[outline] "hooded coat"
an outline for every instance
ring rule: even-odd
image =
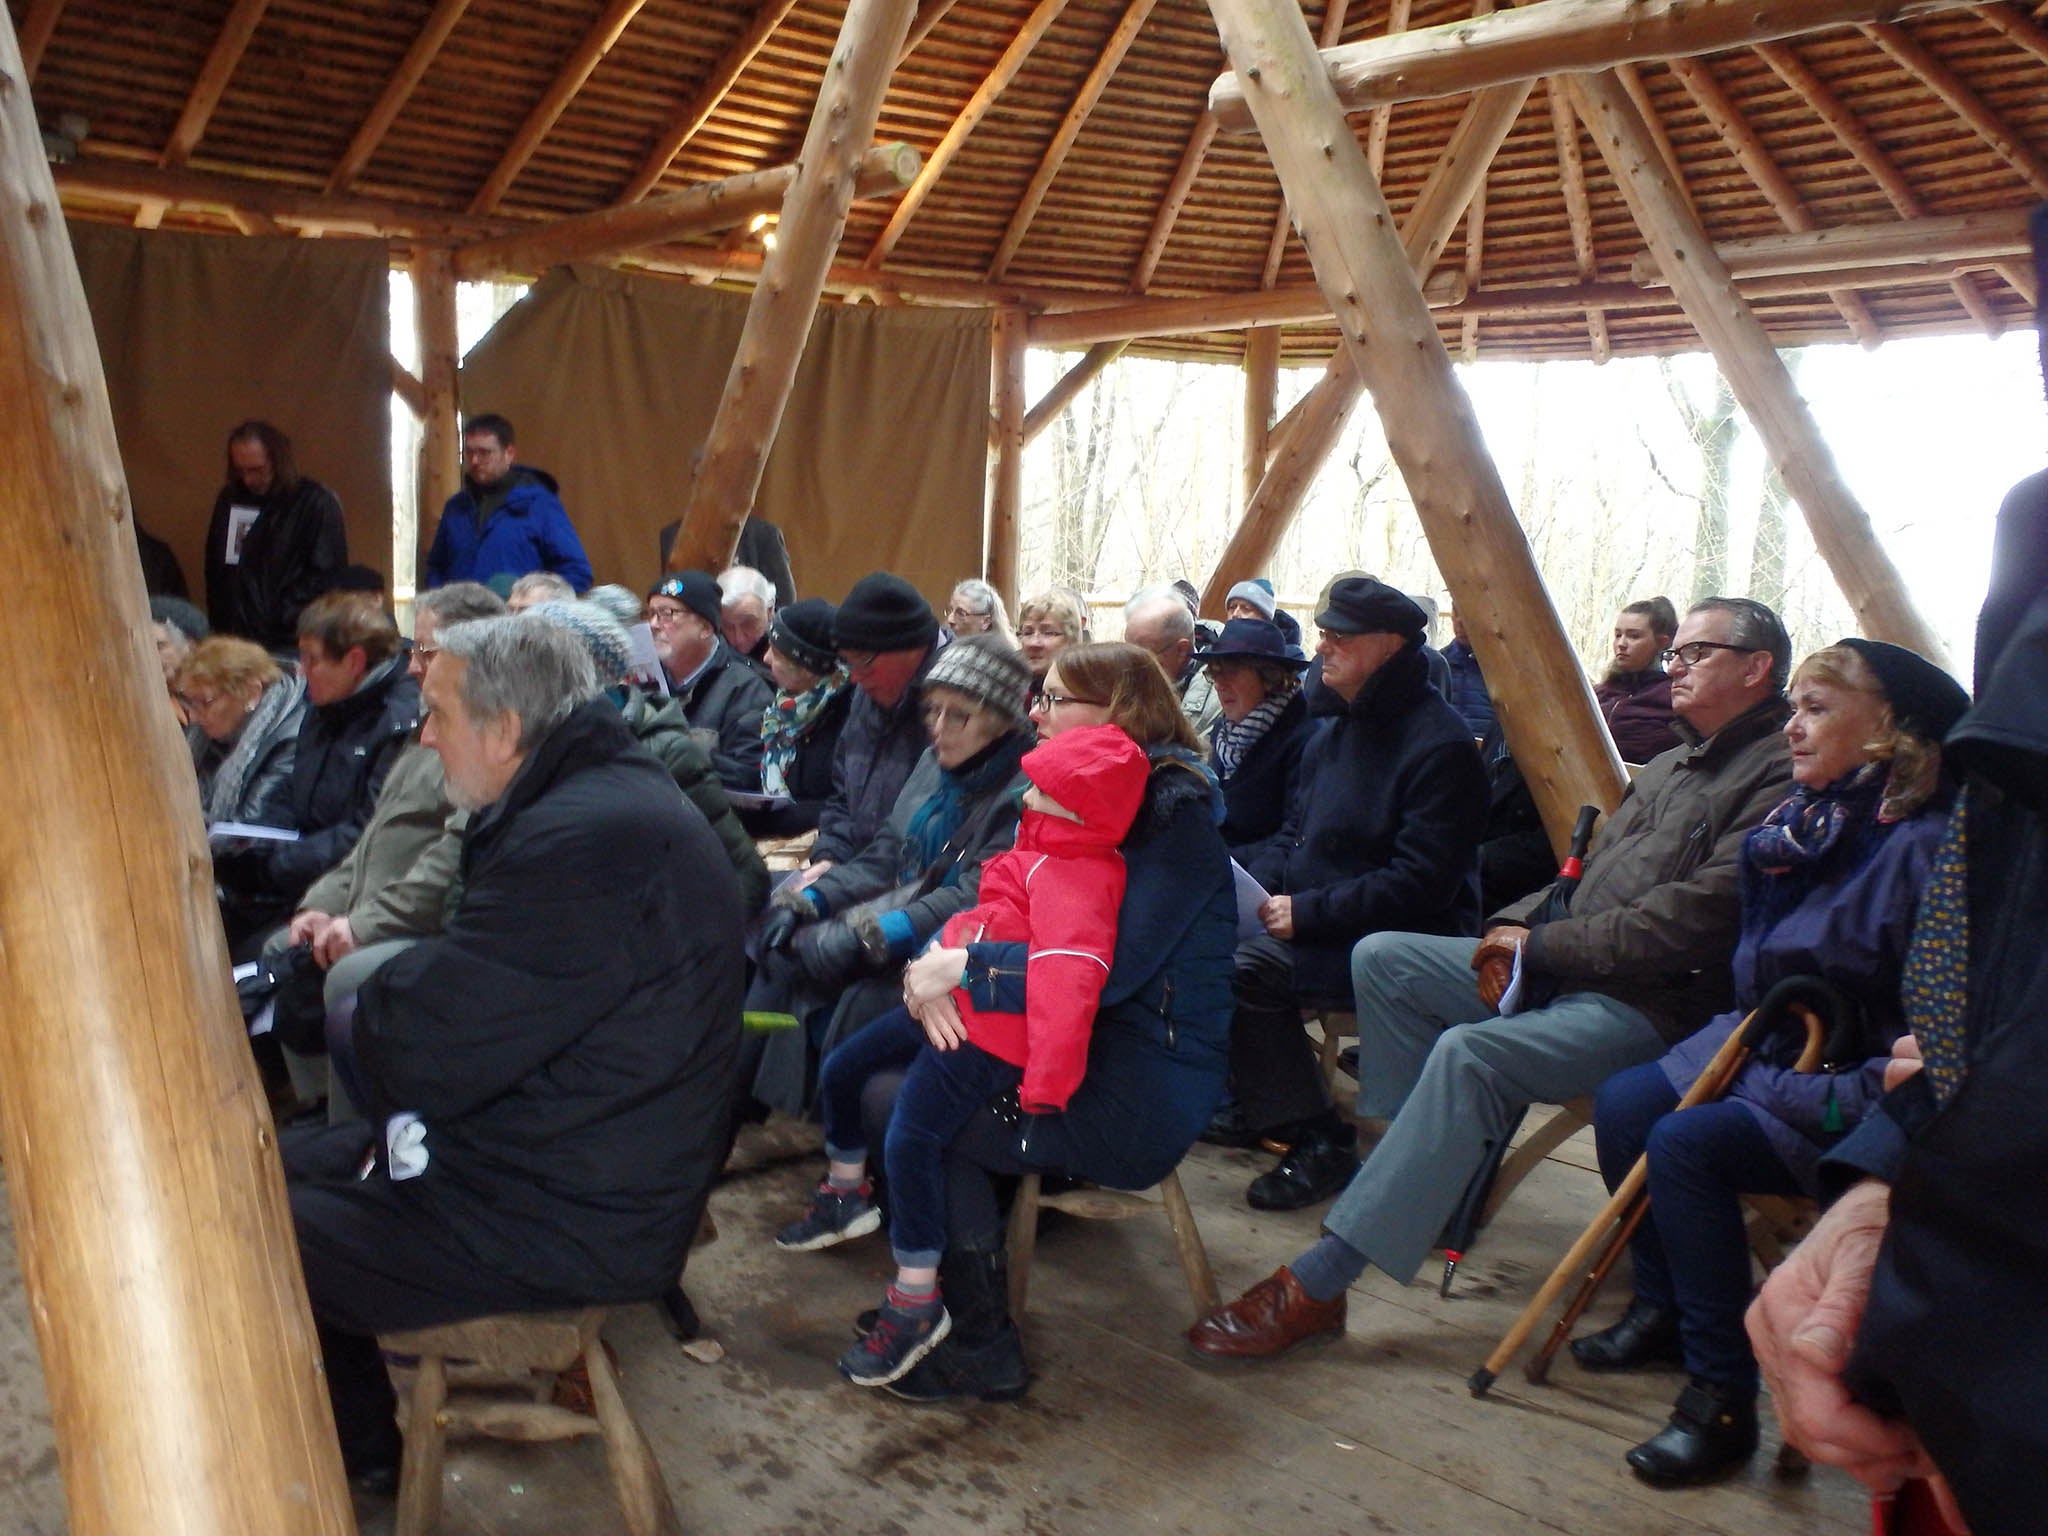
[[[973,1045],[1023,1070],[1018,1102],[1028,1114],[1062,1111],[1083,1078],[1091,1027],[1114,952],[1118,910],[1125,894],[1126,872],[1119,846],[1138,811],[1151,768],[1144,754],[1118,727],[1104,726],[1066,731],[1025,755],[1022,770],[1037,788],[1080,820],[1027,808],[1022,814],[1014,847],[985,861],[978,905],[949,919],[941,933],[949,948],[975,941],[1022,941],[1027,945],[1028,1005],[1020,1012],[981,1011],[964,988],[955,993],[963,1025]]]
[[[468,482],[445,504],[426,563],[424,585],[429,589],[462,580],[485,582],[498,575],[521,576],[540,570],[563,576],[579,594],[590,589],[594,575],[578,535],[558,495],[558,484],[551,474],[530,466],[514,465],[501,495],[495,486],[483,492]]]
[[[1349,703],[1325,685],[1310,696],[1309,710],[1323,724],[1303,749],[1292,802],[1280,834],[1245,865],[1268,891],[1292,897],[1296,989],[1304,998],[1350,1002],[1350,952],[1360,938],[1379,930],[1477,936],[1479,915],[1477,849],[1488,788],[1478,751],[1462,719],[1430,683],[1427,662],[1414,644],[1387,660]]]
[[[672,1287],[718,1167],[741,1024],[743,916],[730,866],[706,824],[606,699],[586,701],[533,750],[502,797],[473,817],[462,852],[463,895],[443,934],[423,940],[379,969],[361,990],[352,1048],[376,1118],[408,1110],[422,1121],[425,1170],[388,1187],[485,1273],[517,1276],[531,1292],[570,1305],[641,1300]]]

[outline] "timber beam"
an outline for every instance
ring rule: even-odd
[[[680,192],[611,207],[528,228],[463,247],[455,253],[456,276],[465,281],[491,280],[512,275],[534,275],[565,262],[597,260],[694,233],[734,227],[757,215],[778,213],[798,171],[793,164],[701,184]],[[901,142],[874,146],[861,161],[853,194],[858,199],[898,193],[915,181],[921,162],[917,152]]]
[[[1743,0],[1541,0],[1527,6],[1323,50],[1320,55],[1345,112],[1470,92],[1487,86],[1553,74],[1601,70],[1628,63],[1701,54],[1838,27],[1884,21],[1962,7],[1967,0],[1787,0],[1765,7]],[[1247,132],[1254,127],[1238,74],[1222,74],[1212,87],[1208,104],[1224,132]]]
[[[1729,241],[1714,246],[1715,257],[1737,278],[1817,274],[1841,268],[1975,263],[1982,264],[2029,255],[2028,209],[2019,209],[1852,225]],[[1633,259],[1630,278],[1642,286],[1662,286],[1667,281],[1654,253],[1646,250]]]
[[[1058,346],[1219,331],[1328,320],[1332,310],[1320,290],[1309,285],[1255,290],[1234,294],[1155,300],[1036,316],[1029,324],[1033,346]],[[1461,271],[1434,272],[1424,285],[1424,297],[1432,308],[1454,308],[1467,298],[1467,280]]]

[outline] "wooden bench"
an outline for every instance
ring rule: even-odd
[[[654,1454],[620,1393],[618,1377],[599,1336],[606,1312],[595,1308],[576,1312],[499,1315],[379,1338],[385,1351],[419,1357],[405,1436],[396,1524],[397,1536],[429,1536],[440,1519],[445,1441],[452,1431],[527,1443],[599,1435],[603,1438],[610,1474],[627,1530],[634,1536],[680,1536],[680,1525]],[[580,1363],[588,1373],[594,1414],[586,1414],[550,1401],[556,1375]],[[526,1400],[476,1395],[458,1386],[451,1396],[451,1361],[464,1376],[485,1375],[499,1384],[529,1382],[534,1390]]]
[[[1022,1176],[1012,1209],[1009,1231],[1009,1308],[1013,1318],[1021,1319],[1025,1310],[1041,1205],[1087,1219],[1116,1220],[1165,1214],[1198,1321],[1219,1306],[1220,1298],[1199,1231],[1175,1170],[1157,1185],[1158,1200],[1139,1193],[1090,1186],[1044,1194],[1038,1173]]]

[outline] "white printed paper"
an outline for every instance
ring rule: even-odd
[[[224,558],[226,564],[233,566],[240,564],[246,537],[261,515],[261,507],[234,504],[230,509],[225,541]]]

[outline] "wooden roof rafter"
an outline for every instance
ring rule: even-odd
[[[1674,58],[1666,62],[1790,231],[1803,234],[1815,228],[1815,220],[1795,187],[1702,59]],[[1864,347],[1876,347],[1883,337],[1862,298],[1846,288],[1829,295],[1851,332]]]
[[[1561,78],[1552,75],[1544,80],[1552,129],[1561,168],[1561,190],[1566,206],[1574,256],[1580,281],[1587,284],[1597,279],[1597,261],[1594,253],[1591,216],[1577,119]],[[1595,305],[1585,311],[1592,361],[1604,365],[1612,353],[1605,312]]]
[[[1919,82],[1934,93],[2025,179],[2036,197],[2048,197],[2048,165],[1951,69],[1895,22],[1875,22],[1862,25],[1859,30]]]
[[[1122,16],[1102,48],[1071,105],[1067,109],[1032,178],[1015,209],[987,273],[991,281],[1001,280],[1007,273],[1038,212],[1085,125],[1151,13],[1158,0],[1130,0]]]
[[[373,158],[469,6],[472,0],[438,0],[371,110],[357,130],[345,152],[327,179],[326,189],[330,194],[348,191]]]
[[[66,0],[30,0],[18,36],[18,41],[27,80],[32,86],[43,56],[65,8]]]
[[[604,11],[588,30],[505,149],[503,156],[470,202],[469,212],[481,216],[495,211],[514,182],[596,68],[645,5],[647,0],[610,0]]]
[[[621,204],[636,202],[652,193],[684,147],[708,123],[732,89],[794,7],[798,0],[760,0],[745,29],[716,63],[702,83],[664,129],[653,148],[616,200]]]
[[[160,158],[160,164],[171,170],[184,166],[204,134],[222,96],[268,8],[270,0],[235,0],[210,50]]]
[[[1214,112],[1204,106],[1190,131],[1173,176],[1157,210],[1129,282],[1131,291],[1142,294],[1149,289],[1160,261],[1219,128],[1219,120]]]
[[[1366,151],[1368,165],[1376,181],[1383,177],[1387,144],[1392,120],[1392,105],[1388,104],[1374,108],[1369,118]],[[1389,17],[1386,34],[1391,37],[1407,32],[1412,15],[1412,0],[1389,0]]]
[[[864,265],[877,268],[885,262],[931,191],[975,129],[1023,67],[1034,48],[1066,8],[1068,0],[1041,0],[927,158],[923,172],[899,201],[864,258]]]

